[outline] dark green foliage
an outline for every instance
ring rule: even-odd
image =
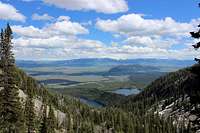
[[[35,112],[35,111],[33,99],[33,95],[30,90],[29,92],[28,90],[28,96],[26,100],[25,109],[25,125],[26,123],[28,133],[34,133],[35,129],[36,124],[35,126],[36,119]]]
[[[126,107],[132,110],[135,108],[143,108],[145,104],[145,108],[148,108],[155,104],[156,104],[157,101],[161,101],[167,99],[169,100],[165,101],[166,102],[171,103],[176,99],[185,95],[187,95],[191,96],[191,100],[195,102],[198,102],[199,95],[198,95],[200,90],[199,89],[200,78],[199,74],[196,74],[196,71],[200,70],[200,65],[194,65],[192,67],[180,70],[176,72],[170,73],[158,79],[153,82],[148,86],[147,86],[143,92],[136,96],[131,96],[126,100],[124,102],[124,106],[128,106]],[[129,107],[129,103],[133,103],[137,105],[130,105]]]
[[[12,50],[12,41],[11,43],[12,35],[12,31],[9,25],[10,24],[8,24],[6,29],[1,31],[1,39],[0,48],[1,66],[2,74],[0,78],[1,78],[1,85],[2,89],[0,92],[0,131],[7,133],[8,132],[22,132],[22,129],[24,125],[22,120],[23,120],[22,106],[19,99],[18,94],[19,89],[16,83],[15,76],[15,60],[11,48]]]
[[[25,111],[25,115],[26,121],[25,122],[27,127],[28,133],[33,133],[31,132],[35,131],[35,115],[34,104],[32,98],[27,97],[29,98],[26,100]]]
[[[43,108],[43,112],[41,121],[41,125],[39,129],[39,132],[42,133],[47,133],[47,126],[48,128],[47,123],[47,107],[44,103],[42,110]]]
[[[194,115],[198,116],[200,115],[198,106],[200,102],[200,72],[199,74],[200,69],[200,65],[198,64],[191,67],[177,71],[177,72],[170,73],[158,79],[153,82],[148,86],[147,86],[143,92],[135,96],[129,96],[129,98],[123,101],[119,106],[125,110],[133,112],[137,112],[138,109],[138,115],[142,115],[146,114],[146,110],[154,109],[156,112],[158,105],[162,105],[162,109],[164,109],[169,105],[173,103],[172,110],[175,111],[180,109],[184,109],[185,112],[189,112]],[[181,129],[181,130],[185,130],[185,126],[184,125]],[[190,110],[195,107],[194,111]],[[163,103],[160,102],[163,101]]]
[[[196,32],[190,32],[191,36],[195,39],[199,39],[200,37],[200,29]],[[193,46],[195,50],[198,50],[200,46],[200,42],[197,43],[193,45],[191,46]],[[199,65],[200,63],[200,59],[196,58],[194,59],[197,63],[198,62]],[[198,25],[198,28],[200,28],[200,25]]]
[[[47,120],[47,126],[48,124],[47,131],[49,133],[55,133],[56,125],[56,120],[54,112],[54,108],[53,110],[52,106],[49,107],[49,112]]]

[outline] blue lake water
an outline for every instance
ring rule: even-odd
[[[88,105],[92,107],[96,107],[99,108],[103,107],[103,104],[100,103],[93,100],[91,100],[84,98],[79,98],[80,102],[81,102]]]
[[[126,96],[127,96],[140,93],[142,91],[136,88],[120,88],[111,92],[114,92],[112,93],[120,94]]]
[[[134,88],[120,88],[118,89],[110,92],[114,93],[119,94],[126,96],[127,96],[140,93],[142,91],[140,89]],[[81,100],[79,101],[92,107],[100,108],[105,106],[104,105],[97,101],[88,99],[83,97],[77,99]]]

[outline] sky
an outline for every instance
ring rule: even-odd
[[[197,30],[197,26],[200,22],[199,16],[200,10],[197,0],[113,0],[0,0],[0,28],[4,28],[8,22],[13,30],[13,51],[17,59],[26,60],[61,60],[83,58],[103,58],[126,59],[144,58],[173,59],[191,59],[200,56],[199,51],[192,48],[191,45],[196,43],[198,40],[191,39],[189,32]]]

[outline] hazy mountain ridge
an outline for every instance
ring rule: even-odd
[[[158,67],[152,66],[148,66],[135,64],[133,65],[121,65],[111,68],[108,72],[109,75],[128,75],[136,73],[145,73],[152,72],[156,72],[160,71],[160,68]]]
[[[119,60],[107,58],[87,58],[83,59],[77,59],[69,60],[51,61],[40,61],[22,60],[17,60],[16,62],[17,66],[22,67],[40,67],[49,66],[47,67],[56,66],[77,66],[85,67],[97,65],[101,66],[102,65],[108,65],[106,66],[112,65],[110,66],[117,65],[124,65],[137,64],[142,65],[161,66],[177,66],[182,67],[192,65],[194,62],[190,60],[184,60],[166,59],[129,59]]]
[[[110,76],[122,76],[127,75],[140,74],[144,73],[142,74],[151,73],[159,73],[157,72],[163,73],[160,71],[162,71],[160,67],[156,66],[144,65],[135,64],[132,64],[128,65],[118,65],[111,67],[108,71],[94,72],[87,72],[77,73],[67,74],[71,76],[88,75],[93,75]]]

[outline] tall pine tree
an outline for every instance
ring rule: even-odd
[[[25,118],[26,121],[25,121],[27,128],[28,133],[34,133],[35,131],[35,119],[36,121],[35,116],[36,118],[35,114],[34,103],[33,98],[33,94],[31,90],[33,89],[31,88],[29,88],[27,89],[28,95],[25,106],[25,116],[26,120]]]
[[[12,37],[12,31],[9,25],[10,24],[8,24],[5,30],[1,30],[1,38],[0,49],[1,65],[2,73],[0,79],[1,77],[1,82],[0,101],[0,132],[7,133],[21,133],[23,128],[23,124],[22,119],[23,121],[22,112],[22,108],[19,97],[18,96],[19,90],[17,86],[16,87],[15,74],[15,61],[14,56],[12,52],[12,41],[11,43]]]
[[[199,39],[200,37],[200,29],[196,32],[190,32],[191,36],[195,39]],[[192,45],[196,51],[197,50],[200,48],[200,42],[197,43],[193,45]],[[200,63],[200,59],[198,58],[193,59],[197,62],[198,62],[199,65]],[[200,24],[199,23],[198,28],[200,28]],[[200,3],[199,6],[200,8]]]
[[[56,123],[56,118],[54,112],[54,108],[53,110],[52,105],[50,105],[49,109],[48,120],[47,118],[48,130],[47,129],[48,133],[55,133]]]
[[[44,104],[43,102],[43,112],[41,121],[41,125],[39,131],[41,133],[48,133],[47,130],[48,125],[47,124],[47,107],[46,103]]]

